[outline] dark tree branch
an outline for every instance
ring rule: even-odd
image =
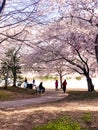
[[[6,1],[7,0],[3,0],[2,5],[0,7],[0,13],[1,13],[5,5]]]

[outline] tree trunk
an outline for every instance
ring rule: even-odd
[[[60,88],[62,88],[62,75],[60,75]]]
[[[0,13],[1,13],[5,5],[6,1],[7,0],[3,0],[2,4],[0,8]]]
[[[13,75],[13,87],[16,87],[16,75]]]
[[[95,51],[97,62],[98,64],[98,34],[96,34],[95,45]]]
[[[93,86],[92,79],[88,76],[87,75],[87,79],[88,91],[90,92],[95,91],[94,88],[94,84]]]
[[[5,83],[4,89],[7,89],[8,83],[8,73],[7,73],[4,75]]]
[[[16,87],[16,81],[17,77],[16,73],[16,69],[13,69],[13,87]]]

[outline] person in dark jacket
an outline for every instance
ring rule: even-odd
[[[43,87],[43,83],[42,81],[39,85],[39,91],[40,89],[41,93],[44,93],[45,92],[45,88]]]
[[[66,79],[65,79],[62,85],[63,85],[63,91],[65,94],[66,90],[66,87],[67,83]]]
[[[55,83],[55,90],[59,89],[58,88],[58,80],[56,80]]]

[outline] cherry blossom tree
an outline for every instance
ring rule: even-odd
[[[86,28],[90,27],[93,28],[94,31],[95,27],[97,31],[94,32],[95,38],[94,37],[95,41],[94,43],[93,43],[95,47],[95,53],[97,61],[98,61],[98,41],[97,43],[98,39],[97,41],[98,37],[98,0],[86,0],[88,1],[82,0],[83,1],[79,0],[78,1],[76,0],[70,0],[68,1],[69,5],[68,3],[69,7],[69,11],[67,11],[67,12],[63,10],[62,16],[61,19],[63,18],[68,19],[70,19],[70,21],[72,24],[75,23],[81,26],[84,26]],[[62,10],[62,7],[59,9]]]
[[[85,26],[82,26],[75,24],[66,23],[66,21],[59,21],[61,22],[57,22],[49,27],[46,32],[43,33],[43,42],[39,42],[41,43],[36,46],[40,48],[40,55],[38,55],[39,59],[44,62],[49,62],[59,60],[59,61],[63,59],[64,61],[65,59],[65,63],[70,63],[66,65],[69,66],[69,68],[80,74],[84,75],[86,77],[88,86],[88,91],[94,91],[94,86],[91,79],[91,72],[95,72],[94,69],[96,65],[94,50],[94,41],[96,30],[95,28],[91,27],[85,28]],[[90,31],[92,28],[92,32]],[[36,52],[37,54],[39,53],[37,52]]]
[[[37,18],[38,16],[37,11],[39,3],[42,0],[33,0],[35,1],[28,0],[24,2],[23,0],[19,1],[21,0],[14,1],[16,0],[11,1],[13,0],[4,1],[6,0],[0,0],[2,1],[1,4],[1,12],[3,9],[3,12],[0,18],[0,44],[3,43],[1,44],[5,43],[4,44],[8,41],[13,40],[16,42],[18,41],[18,44],[20,41],[20,43],[22,42],[27,43],[28,41],[28,39],[26,39],[27,34],[29,34],[29,31],[28,31],[31,27],[32,25],[33,27],[35,23],[36,25]],[[25,39],[23,37],[24,35]],[[6,1],[6,5],[5,3]],[[5,9],[4,7],[5,5]]]
[[[5,82],[5,88],[7,88],[8,78],[11,78],[9,77],[13,76],[13,87],[16,87],[17,75],[21,73],[20,69],[21,69],[20,63],[20,59],[19,50],[21,49],[21,45],[18,49],[14,48],[9,49],[5,54],[5,58],[1,60],[3,61],[1,63],[2,67],[1,65],[1,71],[4,76]]]

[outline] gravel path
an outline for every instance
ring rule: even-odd
[[[22,106],[25,106],[38,104],[42,103],[40,104],[45,103],[47,103],[48,102],[60,100],[64,98],[68,95],[67,93],[63,93],[62,91],[48,90],[47,93],[43,94],[42,95],[35,98],[27,99],[18,100],[12,101],[6,101],[0,102],[0,109],[7,108],[24,107]]]

